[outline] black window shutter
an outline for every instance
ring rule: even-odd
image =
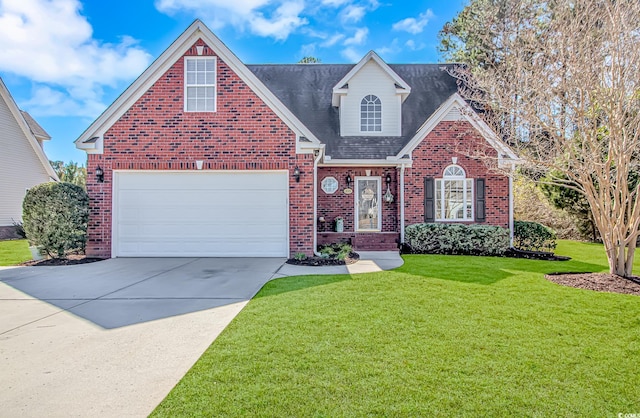
[[[485,178],[479,178],[475,180],[475,197],[476,195],[475,204],[475,218],[476,222],[485,222],[486,218],[485,193]]]
[[[424,180],[424,222],[435,222],[435,217],[434,182],[434,178],[425,177]]]

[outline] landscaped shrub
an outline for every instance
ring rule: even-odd
[[[408,225],[405,229],[405,243],[409,246],[409,250],[414,253],[445,254],[490,255],[503,255],[509,247],[510,239],[508,230],[499,226],[476,225],[429,223]]]
[[[525,221],[514,221],[514,247],[521,250],[530,251],[538,251],[553,252],[556,247],[556,233],[551,229],[537,222]]]
[[[319,251],[322,256],[329,258],[334,258],[338,260],[344,260],[352,251],[352,246],[347,243],[335,243],[320,247]]]
[[[86,235],[89,210],[88,205],[89,200],[85,191],[79,186],[68,183],[49,182],[41,184],[29,189],[23,202],[23,225],[29,244],[38,246],[50,256],[62,258],[68,251],[77,250],[84,250],[86,242]]]

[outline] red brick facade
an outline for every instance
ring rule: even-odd
[[[509,184],[508,177],[490,171],[484,161],[467,156],[478,150],[490,154],[497,155],[496,151],[489,148],[486,140],[467,122],[440,122],[415,149],[412,154],[412,167],[405,170],[405,225],[424,222],[424,177],[442,178],[443,171],[447,166],[452,164],[452,157],[457,157],[457,164],[465,170],[467,178],[486,178],[486,219],[485,224],[505,227],[509,227]],[[466,223],[476,223],[472,221]]]
[[[204,170],[289,170],[291,174],[297,165],[303,174],[300,182],[290,181],[290,253],[303,252],[312,253],[313,215],[313,155],[296,154],[294,133],[231,69],[221,58],[217,56],[217,112],[184,112],[184,60],[180,57],[104,135],[104,154],[89,154],[87,188],[91,200],[87,250],[89,256],[111,257],[112,199],[113,170],[195,170],[195,160],[204,160]],[[104,183],[97,183],[95,172],[98,165],[104,170]],[[183,55],[197,55],[195,45]],[[205,55],[214,55],[210,48],[205,48]],[[204,44],[200,39],[196,44]]]
[[[392,250],[398,248],[399,228],[398,171],[395,167],[359,167],[355,168],[335,167],[319,167],[318,172],[318,218],[325,221],[318,221],[318,244],[326,244],[338,242],[350,242],[356,249],[365,250]],[[343,189],[347,188],[346,179],[348,174],[354,183],[357,176],[365,176],[368,169],[372,177],[380,177],[383,196],[387,188],[385,180],[388,173],[391,177],[390,190],[394,197],[394,203],[381,202],[382,224],[381,233],[364,233],[355,231],[355,193],[345,194]],[[338,191],[332,194],[325,193],[321,188],[322,179],[331,176],[338,180],[339,186]],[[344,219],[344,233],[335,233],[335,220],[338,216]],[[350,187],[355,191],[353,183]]]
[[[196,170],[196,160],[204,161],[202,170],[289,170],[291,180],[296,166],[302,174],[299,182],[289,180],[289,248],[291,254],[302,252],[310,255],[313,251],[313,234],[318,233],[318,244],[349,240],[359,250],[392,250],[398,247],[401,224],[399,168],[394,166],[382,167],[319,167],[317,175],[317,228],[314,232],[313,183],[313,154],[296,154],[296,134],[232,69],[221,57],[217,56],[216,79],[216,112],[184,112],[184,56],[197,56],[197,46],[205,45],[200,39],[178,60],[103,134],[103,153],[89,154],[87,188],[90,198],[90,217],[88,233],[87,255],[110,258],[112,245],[112,197],[114,170]],[[404,226],[424,221],[424,177],[440,178],[454,156],[469,178],[485,178],[486,224],[509,227],[509,185],[507,177],[490,172],[482,160],[469,157],[469,150],[487,150],[496,155],[483,137],[467,122],[440,122],[412,152],[412,166],[405,169]],[[347,175],[354,181],[349,187],[355,189],[356,178],[365,175],[380,177],[382,194],[387,190],[386,177],[391,176],[390,189],[395,199],[391,204],[380,199],[381,213],[381,232],[359,232],[355,230],[355,193],[345,193]],[[328,176],[334,176],[339,181],[339,189],[331,195],[321,190],[321,181]],[[338,216],[344,220],[344,232],[335,232],[335,220]],[[104,182],[98,183],[95,174],[98,165],[104,170]],[[216,56],[211,48],[204,48],[204,55]]]
[[[332,167],[320,167],[318,173],[318,217],[325,222],[318,222],[318,244],[347,241],[352,243],[356,249],[367,250],[386,250],[397,248],[396,240],[400,231],[400,216],[399,171],[394,167],[362,167],[354,168]],[[441,178],[445,168],[452,164],[452,157],[457,157],[457,164],[464,169],[468,178],[484,178],[486,182],[486,218],[484,224],[509,227],[509,179],[503,175],[491,172],[482,160],[469,157],[472,152],[480,150],[497,156],[495,150],[489,148],[486,140],[467,122],[440,122],[412,152],[413,165],[405,169],[405,226],[424,222],[424,177]],[[388,172],[392,180],[390,188],[394,196],[394,203],[382,203],[382,233],[356,233],[354,224],[355,202],[354,194],[344,194],[347,174],[355,181],[355,176],[365,176],[365,170],[371,170],[371,176],[381,176],[383,194],[386,189],[385,178]],[[321,181],[328,176],[334,176],[339,182],[338,192],[329,195],[320,189]],[[344,233],[335,232],[335,217],[342,217],[344,221]],[[477,223],[474,221],[468,221],[464,223]]]

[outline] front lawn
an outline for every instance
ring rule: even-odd
[[[155,416],[571,416],[613,416],[640,411],[640,296],[603,293],[559,286],[542,278],[546,271],[607,271],[606,260],[601,245],[560,241],[557,253],[575,258],[568,262],[556,262],[486,257],[405,255],[405,265],[395,271],[356,275],[311,276],[280,279],[267,284],[228,327],[154,412]]]
[[[0,241],[0,266],[9,266],[18,264],[32,259],[32,256],[29,250],[27,240],[14,240]]]

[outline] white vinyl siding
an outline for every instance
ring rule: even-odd
[[[214,112],[216,107],[216,61],[215,57],[185,57],[185,111],[192,112]]]
[[[149,256],[154,257],[288,257],[288,174],[284,171],[116,171],[114,185],[113,256],[120,257]]]
[[[6,102],[0,97],[0,226],[12,226],[12,219],[18,221],[22,219],[22,203],[27,189],[39,184],[50,181],[50,177],[27,137],[11,112]]]
[[[401,136],[401,96],[396,93],[395,81],[374,61],[369,61],[349,80],[348,93],[340,98],[340,132],[342,136]],[[383,112],[381,121],[382,129],[378,131],[361,131],[361,100],[368,95],[375,95],[380,99]]]

